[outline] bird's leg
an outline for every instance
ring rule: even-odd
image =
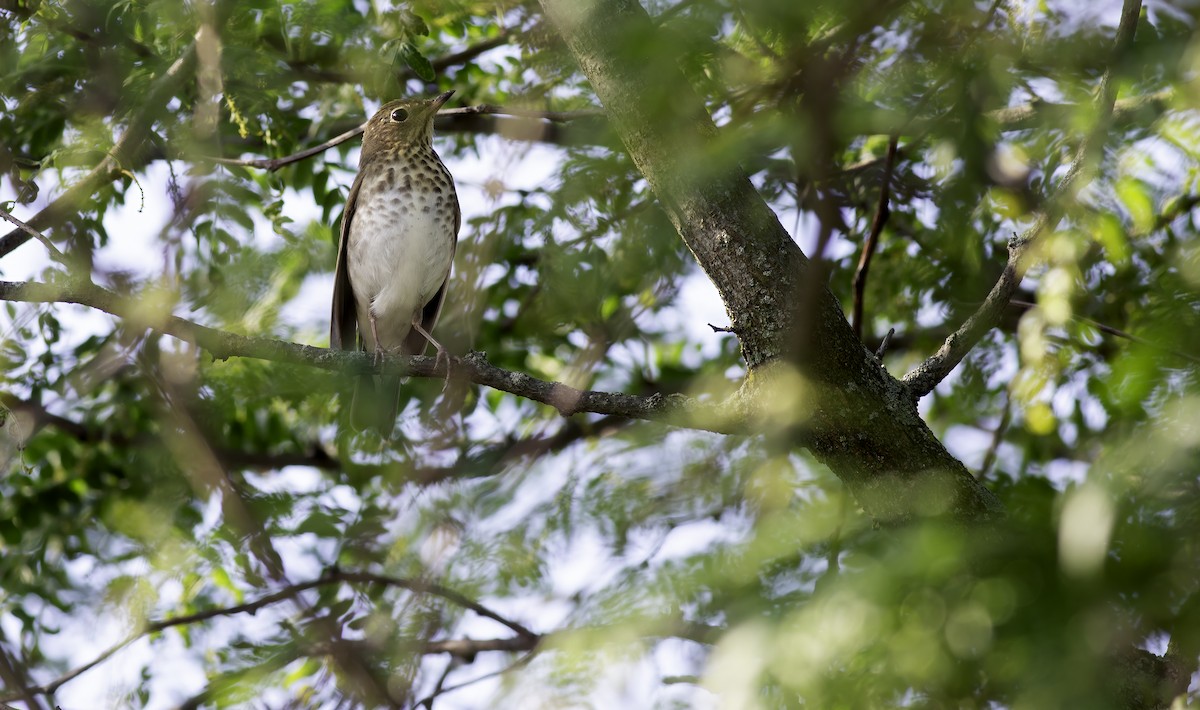
[[[419,333],[431,344],[436,348],[435,371],[445,362],[445,384],[443,390],[448,385],[450,377],[450,368],[449,355],[445,348],[424,329],[420,322],[420,315],[419,313],[412,319],[412,327]]]
[[[374,342],[374,364],[379,365],[384,353],[377,330],[377,320],[373,310],[369,314],[369,319],[371,331]]]

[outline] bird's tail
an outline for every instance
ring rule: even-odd
[[[401,381],[398,377],[379,377],[364,375],[356,379],[350,413],[350,425],[357,430],[374,429],[385,439],[391,437],[397,416],[398,400]]]

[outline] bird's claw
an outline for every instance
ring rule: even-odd
[[[435,359],[435,373],[442,369],[444,362],[444,370],[445,372],[442,390],[443,394],[448,387],[450,381],[451,371],[450,367],[451,363],[449,354],[444,348],[439,346],[437,349]]]

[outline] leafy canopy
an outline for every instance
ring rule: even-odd
[[[745,170],[874,350],[893,328],[882,364],[896,378],[915,368],[978,308],[1006,265],[1011,238],[1054,214],[1020,262],[1027,276],[996,324],[919,407],[934,435],[1003,501],[1004,520],[973,523],[933,516],[879,526],[842,485],[843,467],[872,466],[871,450],[827,468],[804,450],[804,371],[778,387],[759,435],[716,435],[687,420],[648,422],[595,409],[565,417],[519,388],[413,377],[402,390],[400,440],[349,431],[340,416],[352,366],[317,367],[278,352],[236,358],[165,335],[168,313],[223,332],[325,347],[334,237],[358,153],[352,140],[305,157],[289,157],[353,129],[383,100],[455,89],[454,110],[439,118],[437,147],[456,177],[466,213],[439,339],[454,353],[485,352],[492,366],[581,389],[725,401],[747,372],[707,280],[623,144],[556,25],[532,2],[13,2],[0,6],[0,207],[45,233],[41,243],[16,227],[0,241],[4,277],[48,284],[42,292],[7,281],[1,371],[6,455],[0,497],[0,700],[36,707],[95,707],[111,666],[137,669],[111,683],[113,706],[279,707],[437,705],[844,706],[1155,707],[1186,691],[1200,651],[1200,492],[1195,486],[1200,416],[1200,244],[1192,211],[1200,201],[1200,121],[1195,111],[1195,10],[1159,2],[1117,26],[1118,8],[1063,2],[689,0],[648,3],[644,34],[612,34],[615,49],[636,53],[663,86],[691,85],[719,128],[687,158],[698,179]],[[679,116],[667,90],[651,109],[668,124]],[[112,292],[105,307],[86,281]],[[132,634],[134,647],[100,654]],[[605,13],[621,3],[577,4]]]

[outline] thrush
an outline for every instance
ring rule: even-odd
[[[380,108],[366,125],[357,173],[342,218],[333,293],[330,343],[334,349],[371,351],[377,360],[385,353],[422,355],[431,343],[437,350],[439,361],[447,357],[445,349],[431,336],[443,306],[461,220],[461,214],[453,179],[432,146],[434,118],[453,90],[429,99],[408,99],[389,102]],[[363,375],[356,380],[349,422],[357,429],[374,428],[389,437],[395,425],[400,377]]]

